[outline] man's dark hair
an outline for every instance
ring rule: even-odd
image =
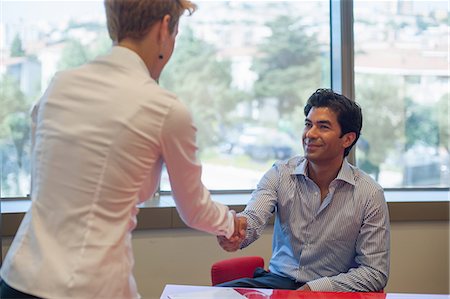
[[[329,108],[337,114],[337,119],[341,129],[341,137],[345,134],[351,132],[355,132],[356,138],[354,142],[344,150],[344,158],[348,155],[351,149],[359,138],[362,126],[362,112],[360,106],[355,102],[342,95],[337,93],[330,89],[317,89],[309,98],[304,108],[304,113],[306,117],[313,107],[325,107]]]

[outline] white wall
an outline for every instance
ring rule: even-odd
[[[135,273],[141,295],[145,299],[159,298],[165,284],[210,285],[210,266],[215,261],[230,257],[246,255],[260,255],[264,257],[267,263],[271,253],[271,241],[272,227],[268,227],[261,239],[242,251],[235,253],[229,253],[222,251],[216,242],[215,237],[188,229],[173,229],[138,231],[134,233],[133,243],[136,261],[135,268]],[[385,291],[399,293],[449,293],[449,223],[444,221],[438,222],[396,222],[392,224],[391,255],[391,276]],[[3,253],[5,253],[10,244],[10,239],[3,239]]]

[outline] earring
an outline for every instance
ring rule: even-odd
[[[159,54],[159,58],[161,61],[164,57],[162,54]]]

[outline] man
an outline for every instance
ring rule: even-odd
[[[327,89],[319,89],[311,95],[304,109],[305,117],[305,126],[302,138],[305,155],[278,162],[263,176],[246,208],[240,215],[246,217],[248,222],[246,238],[242,242],[238,240],[230,241],[223,237],[218,237],[219,244],[227,251],[234,251],[247,246],[258,239],[272,214],[276,215],[274,229],[272,255],[269,268],[270,272],[259,269],[255,272],[254,278],[236,280],[220,285],[227,286],[325,291],[377,291],[384,288],[388,280],[390,240],[389,215],[382,188],[369,176],[347,162],[346,157],[359,137],[362,126],[362,115],[360,107],[354,102],[339,94]]]

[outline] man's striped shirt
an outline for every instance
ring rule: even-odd
[[[387,283],[389,272],[390,246],[390,237],[389,214],[382,187],[369,176],[345,160],[338,175],[330,184],[328,194],[321,204],[321,195],[319,187],[307,176],[307,160],[303,157],[298,156],[288,160],[277,162],[262,178],[245,210],[241,215],[246,215],[248,222],[247,237],[240,248],[247,246],[258,238],[272,215],[276,215],[274,229],[272,255],[269,268],[271,272],[301,282],[306,282],[313,291],[376,291],[384,288]]]

